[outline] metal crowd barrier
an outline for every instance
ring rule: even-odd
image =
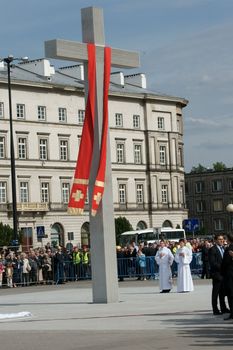
[[[135,278],[158,279],[159,273],[159,267],[155,260],[155,256],[146,257],[146,262],[144,267],[141,267],[138,259],[134,257],[135,258],[121,258],[117,259],[117,263],[118,275],[119,278]],[[194,253],[190,267],[192,275],[196,277],[200,277],[202,270],[202,264],[201,253]],[[171,268],[173,277],[177,277],[177,263],[174,261]]]
[[[43,284],[60,284],[74,281],[91,279],[91,264],[75,264],[71,261],[66,261],[61,263],[57,263],[52,266],[52,271],[48,272],[40,269],[36,271],[30,271],[26,279],[22,272],[18,272],[17,277],[13,271],[12,282],[7,279],[6,273],[3,277],[3,281],[2,285],[10,287],[14,285],[19,286],[25,286]],[[117,259],[117,271],[119,279],[125,278],[150,279],[158,279],[159,271],[159,267],[156,262],[154,256],[146,257],[145,267],[141,267],[137,258],[121,258]],[[192,261],[190,265],[192,276],[201,277],[202,267],[201,253],[194,253]],[[177,264],[173,261],[172,272],[173,277],[177,277]]]

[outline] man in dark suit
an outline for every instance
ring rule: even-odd
[[[233,233],[227,234],[228,247],[226,249],[224,253],[222,265],[222,272],[224,279],[224,283],[229,304],[230,310],[230,315],[226,318],[223,320],[232,320],[233,318],[233,234],[231,234]]]
[[[212,303],[213,315],[217,315],[229,312],[226,305],[225,300],[225,293],[222,273],[221,268],[223,258],[224,250],[224,235],[218,234],[214,236],[215,241],[215,245],[210,248],[208,253],[209,259],[210,269],[212,280]],[[220,311],[218,307],[218,300],[219,298]]]

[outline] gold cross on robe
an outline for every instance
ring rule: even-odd
[[[81,190],[77,190],[76,192],[72,194],[72,196],[76,202],[79,202],[81,198],[82,199],[84,196],[84,195]]]
[[[97,195],[94,196],[94,200],[95,200],[97,204],[99,204],[101,200],[102,196],[103,195],[99,192],[98,191]]]

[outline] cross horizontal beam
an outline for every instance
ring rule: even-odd
[[[55,39],[53,40],[45,41],[45,57],[57,59],[70,61],[87,62],[88,60],[87,49],[87,44],[79,42],[60,39]],[[136,68],[140,66],[140,61],[139,54],[135,52],[112,48],[112,56],[111,65],[115,67],[122,68]],[[98,49],[105,49],[101,46],[97,46]]]

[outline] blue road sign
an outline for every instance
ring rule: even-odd
[[[42,238],[45,237],[45,227],[43,226],[37,226],[36,230],[37,228],[37,236],[38,238]]]
[[[199,230],[199,219],[194,218],[192,219],[185,219],[183,222],[183,228],[184,228],[186,232],[194,232],[198,230]]]
[[[14,246],[18,246],[19,244],[19,243],[18,239],[15,239],[11,241],[11,245]]]

